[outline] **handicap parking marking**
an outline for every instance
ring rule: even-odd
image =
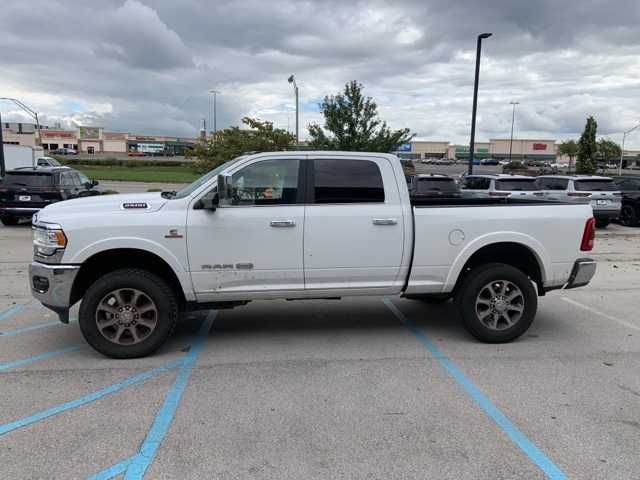
[[[509,420],[489,398],[482,393],[480,389],[473,384],[452,361],[447,358],[416,324],[410,319],[389,299],[385,297],[383,301],[387,307],[417,338],[438,362],[445,372],[460,385],[463,389],[474,401],[530,459],[535,464],[545,473],[548,478],[555,480],[563,480],[567,478],[566,474],[557,466],[530,440]]]
[[[7,319],[18,313],[24,309],[28,304],[15,304],[0,312],[0,321],[2,321]]]
[[[156,376],[181,366],[185,359],[181,358],[180,359],[129,377],[122,381],[98,390],[76,399],[47,409],[15,421],[0,425],[0,437],[8,433],[35,423],[55,415],[86,405],[102,398],[120,391],[127,387],[144,382]]]
[[[163,404],[158,412],[150,429],[140,447],[138,453],[90,477],[91,480],[107,480],[124,473],[124,480],[138,480],[143,478],[147,470],[152,463],[163,440],[167,433],[179,406],[183,394],[193,369],[203,349],[205,341],[217,315],[217,311],[211,311],[201,326],[193,346],[184,357],[175,381],[166,396]]]
[[[35,355],[31,357],[2,364],[0,364],[0,372],[23,366],[29,365],[41,361],[53,358],[57,356],[87,348],[86,344],[79,344],[68,347]]]

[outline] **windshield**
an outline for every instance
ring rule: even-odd
[[[610,179],[602,179],[600,180],[579,180],[574,182],[575,190],[580,191],[615,191],[619,190],[615,183]]]
[[[50,173],[45,174],[43,173],[34,174],[14,173],[8,172],[1,182],[3,186],[17,186],[40,187],[52,186],[52,177]]]
[[[497,180],[496,183],[496,190],[505,191],[534,191],[539,190],[536,182],[533,178],[531,179],[519,179]]]
[[[453,192],[457,191],[458,189],[453,179],[447,178],[420,178],[418,182],[417,193],[424,193],[432,191]]]
[[[246,158],[246,156],[240,156],[220,165],[177,192],[172,198],[177,199],[187,197],[200,187],[208,182],[228,167],[242,159]]]

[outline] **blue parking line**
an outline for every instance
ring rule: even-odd
[[[136,375],[130,377],[120,382],[111,385],[79,398],[50,408],[29,416],[6,424],[0,425],[0,436],[20,428],[22,428],[50,417],[95,401],[103,397],[117,392],[125,388],[148,380],[160,374],[182,365],[184,359],[183,358],[168,363],[163,366],[151,369]]]
[[[26,307],[26,304],[15,304],[10,307],[0,312],[0,321],[6,320],[19,312]]]
[[[3,371],[27,365],[29,365],[42,360],[46,360],[62,354],[71,352],[86,348],[86,344],[80,344],[69,347],[36,355],[31,357],[6,363],[0,365],[0,371]]]
[[[417,338],[433,356],[444,370],[451,377],[471,396],[474,401],[504,432],[551,480],[563,480],[567,478],[566,474],[558,467],[531,441],[499,410],[497,406],[476,387],[436,346],[413,321],[406,317],[389,299],[385,298],[383,302],[391,311]]]
[[[153,424],[141,446],[138,453],[128,467],[124,476],[124,480],[138,480],[143,478],[147,469],[151,464],[172,422],[193,369],[203,348],[204,343],[213,323],[217,312],[211,311],[199,330],[197,338],[189,352],[185,355],[184,360],[173,385],[169,391],[161,408],[156,416]]]
[[[137,454],[116,464],[89,477],[88,476],[88,480],[109,480],[119,475],[124,473],[129,466],[138,455]]]
[[[54,322],[49,322],[41,324],[34,325],[4,332],[0,332],[0,337],[10,337],[29,332],[36,330],[44,329],[59,325],[64,325],[58,321],[52,321]]]

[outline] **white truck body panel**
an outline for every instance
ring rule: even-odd
[[[43,147],[35,147],[20,145],[4,144],[3,147],[4,152],[5,170],[11,170],[19,168],[30,167],[34,166],[35,159],[44,155]]]
[[[568,280],[575,261],[581,257],[580,244],[586,220],[592,216],[590,205],[488,205],[412,207],[400,161],[394,155],[339,152],[273,152],[245,157],[229,167],[224,173],[232,174],[264,159],[336,159],[365,160],[376,162],[382,174],[385,197],[382,203],[221,206],[214,211],[194,208],[197,202],[216,187],[216,178],[212,178],[184,198],[164,199],[159,193],[99,196],[56,203],[39,212],[35,223],[60,224],[69,240],[60,264],[80,265],[96,254],[107,250],[129,248],[151,252],[166,262],[176,274],[187,300],[202,302],[284,298],[310,298],[373,294],[451,293],[467,260],[483,246],[501,242],[511,242],[528,247],[538,261],[544,287],[562,287]],[[124,204],[144,204],[145,208],[123,208]],[[285,229],[271,222],[292,222]]]

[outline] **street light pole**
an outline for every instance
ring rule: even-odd
[[[627,135],[635,130],[640,127],[640,122],[639,124],[635,126],[629,130],[623,133],[623,138],[622,143],[621,152],[618,170],[618,176],[620,176],[621,175],[623,159],[624,151],[625,140]]]
[[[217,128],[217,95],[221,92],[213,89],[208,92],[213,95],[213,138],[215,143],[216,138]],[[210,127],[211,125],[211,96],[210,98],[210,105],[209,122]]]
[[[518,106],[519,102],[515,102],[513,101],[509,103],[513,106],[512,116],[511,131],[510,139],[509,158],[509,163],[511,163],[512,157],[513,132],[514,130],[515,110],[517,104]]]
[[[469,158],[468,173],[470,176],[473,172],[474,149],[475,137],[476,114],[477,110],[477,99],[479,79],[481,48],[481,44],[482,40],[490,37],[493,33],[483,33],[477,36],[477,44],[476,61],[475,72],[474,91],[473,100],[472,119]]]
[[[0,114],[0,178],[3,178],[5,175],[5,166],[3,142],[2,130],[2,126],[1,113]]]
[[[293,73],[288,79],[289,83],[293,84],[294,88],[295,95],[296,109],[296,145],[299,145],[299,92],[298,87],[295,81]]]
[[[37,112],[36,112],[19,100],[14,98],[8,97],[0,97],[0,100],[6,100],[11,101],[34,118],[36,125],[36,135],[35,137],[36,145],[40,146],[42,145],[41,138],[41,131]]]

